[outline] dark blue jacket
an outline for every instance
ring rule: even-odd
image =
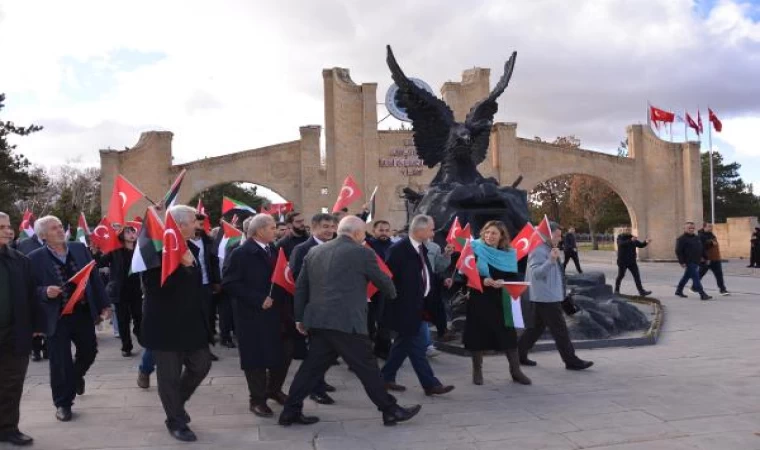
[[[28,256],[34,251],[42,247],[43,246],[40,242],[36,235],[26,239],[20,240],[17,244],[17,250],[24,255]]]
[[[434,273],[428,259],[426,246],[422,246],[423,257],[422,259],[407,236],[391,246],[387,254],[386,263],[393,275],[393,280],[398,296],[385,304],[383,315],[383,324],[388,328],[397,332],[403,336],[413,336],[419,332],[425,309],[424,287],[422,278],[423,260],[431,277]],[[430,280],[432,294],[434,280]]]
[[[291,256],[289,259],[289,266],[293,275],[294,280],[297,280],[299,274],[303,266],[303,261],[310,249],[319,245],[313,236],[294,247],[292,251]]]
[[[394,243],[389,239],[384,241],[377,239],[373,237],[366,238],[367,245],[368,244],[384,261],[386,257],[389,249]]]
[[[64,302],[60,298],[48,299],[46,292],[48,286],[61,286],[57,273],[55,258],[47,247],[43,247],[32,252],[29,256],[36,287],[36,296],[42,307],[45,317],[45,328],[43,332],[49,336],[54,335]],[[102,310],[110,305],[101,279],[97,270],[92,270],[85,292],[85,299],[88,303],[94,324],[99,318]],[[88,248],[78,242],[67,242],[68,250],[74,261],[77,270],[83,268],[93,259]]]
[[[12,325],[13,331],[14,353],[20,356],[27,356],[31,350],[32,335],[33,331],[40,331],[44,324],[42,310],[36,296],[35,284],[33,279],[30,260],[19,252],[8,247],[5,252],[0,251],[0,264],[5,265],[9,273],[10,285],[10,292],[13,311],[13,321]]]

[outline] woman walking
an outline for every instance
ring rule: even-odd
[[[521,372],[517,347],[517,334],[515,328],[505,325],[503,305],[503,281],[522,281],[518,273],[516,252],[509,248],[510,237],[505,225],[499,221],[489,221],[482,229],[480,239],[472,241],[471,245],[477,260],[477,267],[483,286],[483,292],[471,289],[466,308],[466,323],[463,338],[464,347],[471,352],[473,368],[473,384],[483,385],[482,363],[484,351],[493,350],[505,353],[510,367],[510,374],[515,382],[526,385],[531,384],[531,380]]]

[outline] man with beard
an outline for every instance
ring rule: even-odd
[[[311,223],[312,236],[303,243],[296,246],[289,261],[289,264],[294,280],[297,280],[303,266],[304,259],[311,249],[328,241],[332,240],[335,235],[337,226],[337,222],[334,215],[323,213],[313,215]],[[335,390],[335,388],[326,383],[324,377],[319,380],[309,398],[318,403],[327,405],[334,404],[334,400],[327,393]]]
[[[203,221],[206,215],[198,214],[197,217],[195,234],[194,238],[188,240],[188,246],[195,258],[199,262],[203,283],[202,293],[204,300],[204,306],[206,315],[209,320],[209,328],[213,336],[216,335],[216,318],[217,314],[216,307],[213,296],[221,291],[221,280],[218,257],[213,250],[213,244],[212,240],[205,232],[203,228]],[[212,361],[217,361],[218,357],[211,352],[211,357]]]
[[[294,248],[298,245],[306,241],[309,237],[308,231],[306,230],[304,217],[300,212],[292,211],[286,215],[286,223],[290,229],[290,235],[277,242],[277,252],[281,247],[289,261]]]
[[[381,324],[382,313],[385,300],[380,292],[377,292],[371,299],[368,309],[368,314],[367,318],[369,335],[370,339],[374,341],[374,351],[375,355],[383,359],[387,358],[392,343],[388,330],[384,329]],[[366,239],[367,243],[384,262],[388,251],[392,244],[390,222],[383,220],[378,220],[373,223],[372,236]]]
[[[94,326],[110,314],[109,303],[98,271],[91,272],[83,299],[76,304],[72,313],[62,317],[61,313],[74,289],[67,281],[93,260],[90,251],[80,242],[66,242],[64,228],[56,216],[44,216],[35,223],[36,234],[45,235],[45,246],[34,251],[29,255],[37,289],[38,300],[42,305],[45,315],[47,340],[50,362],[50,380],[57,420],[68,423],[72,418],[71,408],[76,395],[83,395],[85,391],[84,376],[94,361],[97,353],[97,343]],[[72,359],[72,342],[76,348],[76,357]]]

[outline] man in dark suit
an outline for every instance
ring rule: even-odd
[[[24,255],[28,256],[32,252],[44,246],[44,242],[42,238],[37,230],[35,230],[35,234],[32,236],[26,239],[19,240],[17,246],[17,250]]]
[[[434,222],[430,216],[418,215],[411,220],[409,231],[409,236],[397,242],[389,249],[386,262],[394,277],[393,281],[399,296],[385,306],[383,325],[398,333],[382,371],[383,378],[389,390],[403,391],[407,388],[395,383],[397,371],[408,356],[426,396],[445,394],[453,390],[455,386],[444,386],[435,376],[426,358],[427,341],[423,328],[428,325],[422,317],[431,313],[424,306],[431,304],[428,298],[433,292],[433,277],[434,273],[427,255],[428,251],[424,243],[434,235]]]
[[[564,238],[563,245],[564,256],[563,271],[565,270],[570,260],[574,262],[577,273],[581,274],[583,272],[580,266],[575,229],[576,228],[570,227]]]
[[[56,418],[61,421],[70,421],[72,417],[71,409],[75,396],[84,394],[85,388],[84,376],[94,361],[97,353],[97,344],[94,325],[110,314],[110,305],[99,274],[96,270],[92,271],[85,292],[84,300],[77,303],[72,314],[61,316],[61,311],[73,291],[67,281],[92,260],[91,252],[80,242],[66,242],[64,229],[59,219],[53,216],[46,216],[37,220],[35,227],[42,230],[46,245],[29,255],[35,280],[37,299],[41,302],[45,317],[45,330],[50,361],[50,379],[54,403],[57,409]],[[72,360],[71,347],[72,341],[76,348],[76,358]]]
[[[381,321],[384,302],[387,300],[378,292],[372,298],[368,308],[368,328],[370,337],[374,343],[374,355],[386,360],[392,344],[389,331],[385,329],[381,326]],[[384,262],[388,251],[392,244],[390,222],[383,220],[377,220],[373,222],[372,235],[366,238],[366,242]]]
[[[161,284],[161,267],[142,272],[142,280],[145,296],[141,343],[152,351],[155,361],[159,396],[167,417],[165,423],[170,433],[175,439],[188,442],[197,440],[196,434],[187,426],[191,419],[185,408],[186,403],[209,372],[211,365],[211,357],[209,346],[213,339],[203,304],[202,283],[200,264],[189,249],[182,257],[180,266]],[[197,222],[195,208],[183,205],[170,207],[168,211],[176,222],[184,239],[194,238]]]
[[[630,231],[627,230],[617,236],[617,257],[618,273],[615,283],[615,294],[620,294],[620,287],[626,271],[630,271],[634,279],[634,281],[640,296],[645,297],[653,293],[644,289],[641,281],[639,269],[637,263],[637,249],[646,247],[651,241],[649,238],[644,241],[639,241],[637,237],[632,235]]]
[[[302,268],[305,257],[312,248],[334,239],[337,227],[337,221],[334,215],[326,213],[319,213],[312,216],[311,223],[311,237],[294,248],[289,261],[289,265],[294,279],[297,280]],[[309,398],[317,403],[326,405],[335,404],[334,399],[327,393],[335,391],[334,387],[328,384],[323,377],[317,384],[314,390],[310,395]],[[306,345],[304,339],[296,339],[295,345]],[[291,316],[293,312],[291,308]]]
[[[219,259],[216,253],[212,250],[213,246],[212,239],[205,233],[202,222],[206,216],[202,214],[197,214],[197,225],[194,237],[188,240],[188,246],[196,260],[199,263],[202,277],[202,287],[203,303],[206,315],[209,319],[209,325],[212,335],[216,335],[216,319],[217,313],[214,301],[213,295],[221,291],[221,279],[219,267]],[[212,361],[218,360],[218,357],[211,352]]]
[[[384,389],[368,337],[366,320],[367,308],[366,290],[368,282],[374,283],[382,293],[393,299],[396,295],[392,280],[379,269],[374,252],[361,245],[365,237],[365,224],[357,217],[350,216],[343,219],[338,226],[338,238],[312,249],[305,258],[303,268],[297,280],[295,303],[296,326],[303,335],[308,331],[311,341],[310,351],[293,380],[285,407],[279,419],[281,425],[288,426],[294,423],[309,424],[317,422],[319,418],[302,415],[303,401],[311,392],[338,355],[342,357],[352,371],[356,374],[373,403],[382,411],[384,424],[391,425],[410,419],[422,408],[418,405],[408,409],[397,406],[395,399]]]
[[[305,220],[303,215],[295,210],[286,215],[286,224],[290,230],[290,234],[277,242],[277,249],[282,248],[286,256],[290,261],[291,254],[296,246],[304,242],[309,238],[309,234],[305,226]]]
[[[16,250],[22,254],[27,256],[32,252],[44,246],[44,236],[41,235],[42,231],[37,227],[34,235],[28,238],[18,240],[16,244]],[[32,342],[32,360],[38,362],[43,359],[47,359],[47,348],[44,335],[35,335]]]
[[[292,339],[284,339],[284,314],[289,302],[274,294],[271,280],[276,261],[273,244],[276,228],[275,220],[265,213],[254,216],[247,229],[247,239],[242,245],[234,250],[225,265],[223,280],[223,288],[233,300],[241,368],[245,374],[250,396],[250,411],[260,417],[272,417],[274,413],[265,402],[269,397],[282,404],[287,398],[282,389],[292,357]]]
[[[30,351],[33,332],[40,326],[41,312],[39,303],[35,295],[35,287],[29,259],[10,247],[13,235],[9,215],[0,211],[0,442],[8,442],[14,445],[30,445],[34,440],[19,431],[18,426],[20,416],[19,407],[29,360],[28,356]]]

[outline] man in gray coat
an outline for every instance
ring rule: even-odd
[[[422,408],[418,404],[408,409],[398,406],[394,397],[388,394],[384,387],[372,349],[367,328],[367,286],[370,281],[388,298],[395,298],[396,292],[392,280],[379,269],[375,254],[372,250],[361,245],[365,237],[365,223],[355,216],[345,216],[338,225],[338,237],[332,241],[312,248],[304,259],[303,266],[297,280],[294,300],[296,328],[303,334],[309,333],[310,339],[310,351],[294,377],[284,409],[279,419],[279,424],[285,426],[297,423],[306,425],[316,423],[319,418],[302,415],[303,401],[313,390],[337,356],[341,356],[360,380],[370,398],[382,413],[385,426],[411,419]]]
[[[536,362],[528,359],[527,354],[548,327],[554,339],[557,348],[568,370],[583,370],[592,366],[594,362],[582,360],[576,356],[566,325],[561,303],[564,299],[565,290],[563,280],[563,271],[560,265],[560,250],[556,247],[561,238],[561,231],[557,223],[550,223],[552,232],[550,241],[538,246],[529,256],[526,277],[526,281],[530,282],[529,294],[530,300],[533,304],[533,328],[527,329],[520,339],[518,345],[520,356],[520,364],[528,366],[535,366]]]

